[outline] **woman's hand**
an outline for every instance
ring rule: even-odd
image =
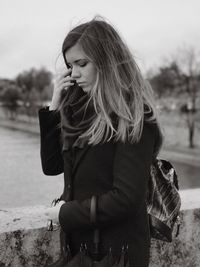
[[[61,206],[66,202],[62,200],[60,201],[54,206],[47,208],[46,212],[45,213],[46,217],[47,215],[47,220],[51,220],[54,222],[52,223],[57,223],[59,222],[58,217]]]
[[[60,103],[61,91],[63,90],[67,90],[70,86],[74,85],[74,79],[70,77],[71,71],[71,69],[65,69],[55,75],[54,85],[54,88],[52,100],[50,105],[49,110],[54,110],[58,108]]]

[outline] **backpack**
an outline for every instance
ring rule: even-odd
[[[155,238],[163,241],[172,242],[172,234],[175,223],[177,223],[177,231],[176,236],[178,235],[180,224],[180,219],[179,215],[181,204],[181,200],[180,195],[178,191],[179,190],[177,174],[174,168],[171,163],[165,160],[160,159],[156,159],[151,166],[150,171],[150,177],[148,186],[147,199],[147,209],[149,217],[150,234],[152,238]]]

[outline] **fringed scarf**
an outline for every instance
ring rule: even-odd
[[[60,114],[61,114],[61,126],[63,142],[63,151],[71,148],[72,147],[77,147],[82,148],[86,145],[88,140],[85,138],[79,138],[83,133],[88,130],[92,123],[96,115],[92,101],[93,100],[89,100],[89,95],[83,91],[81,87],[76,84],[68,89],[65,93],[65,95],[61,97],[64,98],[64,102],[62,106]]]

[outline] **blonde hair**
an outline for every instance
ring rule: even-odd
[[[131,52],[125,43],[114,28],[102,18],[96,17],[92,20],[82,24],[72,29],[66,37],[63,43],[62,50],[63,56],[66,64],[65,52],[70,48],[77,43],[80,45],[86,55],[94,64],[97,70],[96,82],[90,93],[90,100],[92,99],[96,113],[95,118],[90,128],[79,137],[88,139],[89,144],[96,144],[110,140],[112,138],[124,142],[127,138],[132,142],[139,142],[142,133],[144,119],[156,123],[156,110],[154,102],[153,93],[150,84],[143,78]],[[118,119],[117,128],[113,126],[112,114],[115,114]],[[144,117],[145,112],[150,114]]]

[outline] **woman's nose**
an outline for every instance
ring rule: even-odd
[[[79,69],[75,67],[72,68],[71,77],[77,79],[75,78],[79,78],[81,75]]]

